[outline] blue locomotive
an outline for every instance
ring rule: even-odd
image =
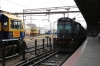
[[[57,38],[54,38],[54,48],[59,51],[67,51],[70,52],[68,51],[72,52],[76,50],[82,43],[86,38],[86,30],[82,27],[80,23],[77,22],[73,19],[66,17],[62,17],[64,18],[59,18],[57,22],[58,23],[57,26]]]

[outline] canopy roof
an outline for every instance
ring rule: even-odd
[[[98,27],[100,24],[99,25],[100,21],[100,0],[74,0],[76,4],[81,12],[85,20],[86,20],[88,29],[91,28],[100,29],[100,27]]]

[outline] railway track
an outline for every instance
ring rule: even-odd
[[[53,53],[54,54],[58,52],[54,50],[52,50],[45,53],[41,53],[43,54],[36,56],[32,58],[27,59],[23,61],[18,64],[14,65],[17,66],[27,66],[35,63],[36,65],[37,63],[38,62],[45,58]]]
[[[71,54],[62,54],[58,53],[56,54],[44,61],[39,64],[35,65],[38,66],[61,66],[65,60],[67,60]]]
[[[67,58],[68,60],[68,58],[71,54],[72,53],[68,53],[64,54],[66,53],[62,54],[64,53],[59,53],[59,52],[55,50],[52,50],[46,53],[44,53],[40,55],[33,58],[32,58],[25,60],[22,62],[16,65],[17,66],[60,66]]]
[[[36,50],[35,47],[28,47],[25,52],[28,53],[34,52]],[[17,54],[5,57],[5,59],[8,59],[21,55],[21,53],[19,54]],[[45,48],[43,48],[43,45],[39,45],[37,46],[37,50],[44,49],[47,47],[46,43],[44,46]],[[2,59],[2,57],[0,57],[0,62]],[[50,47],[48,47],[48,48],[49,48]]]
[[[20,54],[19,53],[16,53],[16,54],[9,54],[9,55],[5,56],[5,59],[4,59],[5,60],[5,65],[9,66],[10,65],[10,66],[13,66],[14,64],[18,63],[23,60],[28,58],[35,57],[37,55],[37,56],[43,53],[48,52],[49,50],[53,49],[53,44],[52,44],[52,41],[50,40],[50,38],[47,39],[47,38],[45,38],[45,36],[43,37],[43,36],[39,36],[34,38],[34,39],[30,39],[28,38],[29,40],[27,41],[27,39],[25,41],[27,45],[27,49],[25,50],[25,52],[22,51]],[[2,65],[2,62],[1,62],[3,58],[2,57],[0,57],[0,66]],[[52,45],[51,44],[52,44]],[[52,46],[52,47],[51,46]],[[51,47],[51,48],[50,48]]]
[[[39,45],[37,46],[37,50],[35,49],[35,47],[29,47],[29,48],[28,47],[25,54],[25,59],[29,59],[36,56],[40,56],[42,54],[47,52],[50,51],[50,47],[49,46],[47,47],[47,45],[46,44],[44,45],[45,48],[43,49],[43,45]],[[17,54],[17,53],[15,55],[7,56],[7,57],[5,57],[5,60],[6,60],[6,65],[8,66],[9,65],[9,66],[15,66],[15,64],[16,64],[20,62],[23,60],[23,54],[21,53],[20,54]],[[0,58],[0,65],[1,65],[2,57]],[[15,64],[13,64],[14,62]],[[18,59],[20,59],[18,60]],[[11,62],[9,63],[9,62]],[[53,48],[52,48],[53,49]],[[36,51],[35,51],[36,50]],[[37,53],[36,53],[37,52]]]
[[[28,58],[23,61],[18,62],[16,65],[13,66],[59,66],[72,54],[70,53],[60,53],[57,51],[53,49],[46,52],[42,52],[41,54],[35,55],[34,53],[34,57]],[[33,51],[34,52],[35,51],[35,47],[29,47],[31,48],[27,48],[26,53],[31,53]],[[37,46],[37,48],[38,50],[44,48],[42,47],[44,46],[41,45]],[[15,56],[19,56],[17,55],[19,54],[11,56],[10,57],[6,57],[6,59],[9,59],[13,57],[13,56],[17,57]],[[49,50],[49,46],[48,48],[46,44],[45,47],[47,47]]]

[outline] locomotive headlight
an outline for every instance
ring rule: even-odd
[[[64,39],[64,36],[63,37]]]

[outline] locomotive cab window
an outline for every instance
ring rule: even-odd
[[[7,27],[8,23],[8,19],[6,18],[5,17],[3,24],[4,27]]]
[[[71,27],[70,19],[69,21],[65,22],[67,21],[63,22],[59,22],[58,25],[58,31],[62,29],[63,29],[67,30],[70,34],[72,30]]]
[[[23,29],[22,24],[23,23],[19,20],[11,20],[11,28],[16,29]]]
[[[71,24],[67,24],[65,28],[65,29],[69,31],[70,34],[71,32]]]

